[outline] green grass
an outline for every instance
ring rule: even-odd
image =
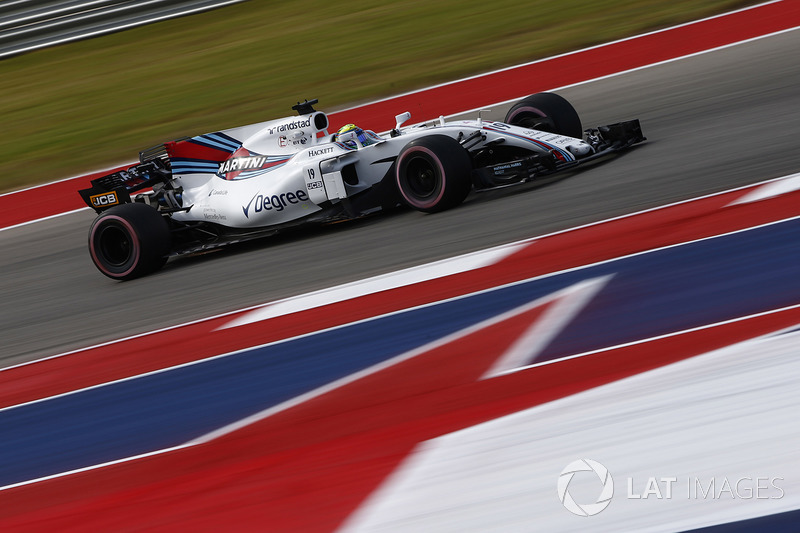
[[[284,116],[293,103],[303,98],[320,98],[322,109],[329,111],[477,73],[484,72],[714,14],[757,2],[741,0],[568,0],[554,1],[462,0],[404,0],[358,4],[339,2],[253,0],[210,12],[0,60],[0,191],[95,170],[135,159],[138,150],[177,137],[217,130]]]

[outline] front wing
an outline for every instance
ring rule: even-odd
[[[592,154],[573,161],[563,161],[553,152],[546,154],[535,154],[522,158],[474,169],[472,177],[476,190],[487,190],[535,180],[541,177],[584,164],[627,149],[634,145],[646,140],[641,130],[639,120],[630,120],[587,130],[585,131],[586,141],[595,149]]]

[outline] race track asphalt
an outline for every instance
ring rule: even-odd
[[[614,160],[575,173],[560,181],[540,188],[527,186],[470,196],[462,207],[432,216],[405,209],[350,223],[293,233],[201,256],[171,260],[161,272],[133,282],[119,283],[105,278],[93,267],[86,248],[87,231],[94,214],[88,210],[0,232],[0,340],[0,368],[127,336],[448,257],[750,183],[800,172],[800,68],[795,55],[800,46],[798,30],[559,91],[576,106],[585,127],[639,117],[649,142]],[[507,106],[495,106],[486,118],[502,119]]]

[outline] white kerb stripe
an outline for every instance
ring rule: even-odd
[[[800,172],[775,181],[770,182],[758,187],[727,205],[729,206],[759,201],[795,191],[800,190]]]
[[[225,324],[218,329],[232,328],[335,303],[388,290],[415,284],[493,265],[510,256],[519,250],[529,245],[531,241],[523,241],[467,254],[374,277],[361,281],[345,284],[282,300],[252,311]]]

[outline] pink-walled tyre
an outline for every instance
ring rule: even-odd
[[[169,227],[165,219],[156,209],[141,203],[131,203],[117,206],[104,211],[94,220],[89,233],[89,251],[94,264],[104,275],[117,280],[128,280],[151,273],[161,268],[167,261],[171,241]]]
[[[396,165],[396,184],[403,201],[411,207],[420,211],[431,213],[442,211],[456,206],[463,202],[471,189],[471,179],[472,163],[468,153],[455,139],[444,135],[430,135],[412,141],[405,146],[398,157]]]
[[[555,133],[575,138],[582,138],[583,132],[579,115],[571,104],[564,98],[554,93],[537,93],[521,100],[508,111],[504,120],[506,124]]]

